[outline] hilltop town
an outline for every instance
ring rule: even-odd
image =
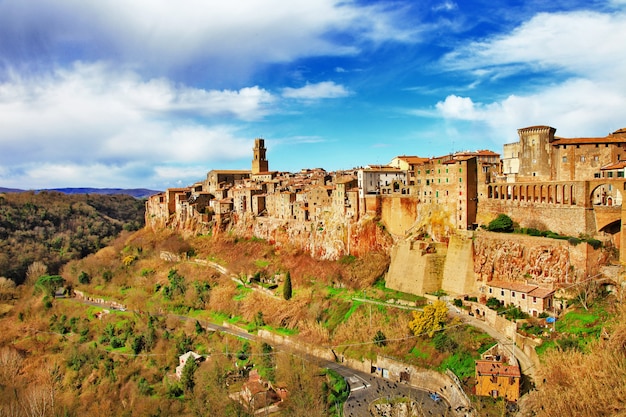
[[[194,234],[221,233],[227,230],[243,236],[254,236],[278,245],[293,244],[321,259],[337,259],[349,255],[358,256],[371,250],[386,250],[391,256],[391,264],[386,279],[388,287],[417,294],[443,290],[454,294],[493,293],[495,288],[508,288],[507,282],[524,284],[546,296],[545,308],[552,307],[551,295],[562,286],[607,273],[615,284],[618,272],[605,269],[611,258],[626,259],[622,220],[622,195],[626,182],[626,129],[620,129],[604,137],[566,138],[555,136],[556,129],[548,126],[532,126],[518,129],[519,142],[504,144],[502,155],[490,150],[458,152],[436,157],[397,156],[386,165],[370,165],[337,172],[326,172],[323,168],[304,169],[297,173],[270,171],[264,139],[255,138],[251,170],[211,170],[204,181],[182,188],[173,188],[151,197],[146,206],[146,223],[155,228],[170,227]],[[478,240],[474,234],[500,214],[507,214],[520,229],[564,238],[535,240],[531,236],[491,235],[483,233]],[[602,251],[576,242],[568,239],[593,238],[602,242]],[[534,315],[541,314],[543,307],[528,312]]]

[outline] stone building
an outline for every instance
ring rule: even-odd
[[[511,182],[546,181],[582,181],[601,177],[601,168],[606,165],[618,163],[622,160],[626,161],[626,128],[620,129],[604,137],[563,138],[555,136],[556,129],[549,126],[532,126],[518,129],[519,142],[504,145],[503,174],[512,178]]]
[[[518,363],[508,349],[503,348],[501,345],[497,344],[482,355],[481,359],[475,362],[475,372],[476,382],[475,393],[479,396],[490,396],[494,398],[503,398],[508,401],[517,401],[520,396],[521,372]]]
[[[537,317],[541,314],[553,308],[555,290],[551,288],[546,288],[519,282],[490,281],[487,284],[486,296],[497,298],[504,306],[512,305],[519,308],[523,312],[528,314],[533,317]]]

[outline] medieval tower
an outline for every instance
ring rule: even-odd
[[[533,181],[548,181],[552,180],[552,143],[555,139],[554,136],[556,129],[548,126],[535,126],[518,129],[518,133],[520,140],[520,146],[519,173],[518,177]]]
[[[268,162],[266,158],[266,149],[264,146],[264,139],[256,138],[255,141],[255,145],[253,149],[253,156],[251,173],[254,175],[265,172],[269,172],[268,166]]]

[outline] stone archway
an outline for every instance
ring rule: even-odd
[[[616,185],[608,183],[598,184],[591,192],[590,199],[590,204],[593,206],[622,206],[622,193]]]

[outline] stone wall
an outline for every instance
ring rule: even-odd
[[[391,234],[398,236],[404,236],[409,229],[413,226],[417,218],[418,212],[418,206],[417,199],[414,197],[385,196],[381,200],[381,219]]]
[[[404,292],[420,295],[431,292],[435,292],[441,288],[443,273],[447,250],[445,245],[441,244],[429,243],[421,241],[400,241],[392,248],[391,255],[391,263],[386,278],[386,287]]]
[[[471,232],[461,235],[454,235],[450,237],[443,274],[442,284],[441,288],[448,293],[455,294],[464,294],[474,292],[476,279],[474,273],[473,242]]]
[[[596,232],[595,216],[592,208],[588,208],[576,206],[570,206],[543,204],[521,201],[485,199],[479,202],[479,208],[477,219],[478,224],[486,225],[502,213],[506,214],[521,227],[529,227],[541,230],[549,230],[564,235],[579,236],[582,232],[593,236]]]

